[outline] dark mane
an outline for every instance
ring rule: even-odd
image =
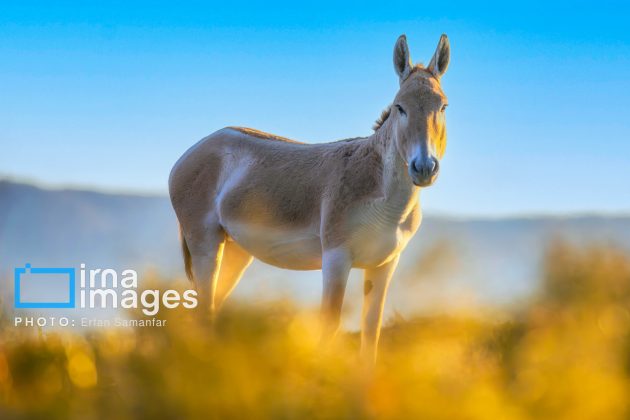
[[[373,130],[376,131],[383,125],[390,115],[391,113],[391,105],[389,106],[383,110],[380,116],[375,122],[373,126]]]

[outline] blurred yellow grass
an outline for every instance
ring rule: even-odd
[[[427,418],[431,419],[628,418],[630,409],[630,258],[618,250],[602,247],[577,249],[558,243],[549,250],[536,298],[512,312],[507,321],[459,316],[437,316],[393,321],[383,330],[378,364],[373,373],[361,368],[357,358],[358,336],[353,333],[342,334],[334,345],[323,353],[317,345],[316,318],[312,313],[294,308],[289,301],[270,305],[228,305],[214,331],[185,311],[166,311],[160,314],[168,319],[167,328],[99,329],[83,335],[66,333],[34,334],[11,327],[6,313],[0,323],[0,418],[25,417],[68,418],[282,418]]]

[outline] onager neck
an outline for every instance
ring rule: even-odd
[[[384,122],[382,126],[371,136],[368,138],[368,142],[381,154],[383,164],[382,183],[386,207],[391,210],[398,209],[404,214],[408,214],[418,201],[420,188],[414,185],[408,174],[407,164],[397,149],[395,135],[391,118]]]

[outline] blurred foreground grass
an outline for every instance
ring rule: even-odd
[[[63,333],[34,334],[12,327],[6,313],[0,324],[0,418],[40,417],[45,418],[262,418],[469,418],[473,419],[528,418],[612,419],[630,417],[630,258],[616,249],[598,247],[577,250],[558,243],[548,253],[538,295],[504,320],[439,316],[393,321],[383,331],[378,365],[372,375],[361,369],[357,359],[358,334],[341,334],[335,345],[322,355],[317,346],[314,315],[294,308],[287,302],[263,306],[228,306],[220,318],[215,333],[184,311],[162,311],[161,316],[169,320],[165,328],[101,329],[85,334]]]

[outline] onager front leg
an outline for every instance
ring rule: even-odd
[[[351,267],[351,260],[348,252],[342,249],[337,248],[332,250],[324,251],[322,260],[323,290],[321,307],[322,325],[322,332],[321,339],[322,343],[326,343],[332,339],[339,328],[341,312],[347,281]]]
[[[365,270],[364,279],[364,300],[362,312],[361,351],[361,357],[369,363],[375,363],[377,354],[377,349],[382,319],[382,315],[388,286],[392,276],[398,264],[399,256],[396,256],[393,260],[379,267]]]

